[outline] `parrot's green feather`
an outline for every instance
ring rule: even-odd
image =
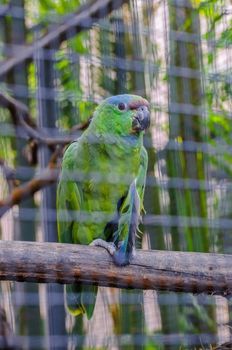
[[[96,300],[97,291],[97,287],[95,286],[78,284],[74,284],[72,285],[66,285],[65,288],[65,293],[66,307],[71,315],[76,316],[80,315],[81,314],[86,313],[88,319],[90,319],[91,318],[93,313]]]
[[[139,222],[139,217],[138,213],[140,212],[140,207],[139,203],[140,201],[138,193],[136,186],[136,180],[134,180],[130,186],[129,192],[122,205],[120,209],[120,217],[118,225],[118,230],[114,234],[114,238],[115,242],[122,242],[119,248],[116,252],[114,256],[114,260],[116,264],[120,266],[127,265],[130,261],[133,255],[133,250],[135,247],[135,237]]]
[[[77,227],[78,223],[75,220],[75,213],[80,210],[81,200],[80,192],[76,183],[67,178],[68,179],[63,181],[59,184],[57,192],[57,209],[58,209],[57,213],[58,221],[57,219],[58,227],[58,235],[59,241],[65,243],[69,243],[73,241],[73,228],[74,222]]]
[[[115,264],[122,265],[129,262],[134,243],[135,235],[138,226],[140,215],[143,210],[143,200],[147,166],[147,153],[143,145],[143,130],[148,127],[149,119],[147,112],[148,102],[139,96],[131,95],[118,95],[107,99],[99,105],[88,128],[77,141],[71,143],[66,150],[63,158],[61,174],[57,192],[57,216],[59,241],[67,243],[90,244],[95,238],[118,243],[118,250],[114,257]],[[86,313],[88,318],[92,316],[96,297],[97,287],[78,284],[66,286],[66,306],[70,313],[74,315]]]

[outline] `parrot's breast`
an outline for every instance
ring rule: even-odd
[[[117,208],[119,200],[127,195],[130,185],[137,175],[140,161],[139,155],[134,152],[128,158],[128,154],[126,154],[126,160],[123,156],[116,157],[114,152],[113,159],[106,154],[101,153],[92,158],[86,171],[86,179],[81,184],[83,198],[82,207],[83,212],[89,213],[89,221],[87,220],[79,224],[79,230],[83,232],[83,230],[90,231],[93,233],[93,239],[98,238],[108,239],[109,238],[104,236],[105,226],[117,216]]]

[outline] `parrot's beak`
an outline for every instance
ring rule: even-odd
[[[138,107],[135,111],[132,122],[132,128],[134,132],[142,131],[146,129],[150,126],[150,112],[148,108],[148,107],[143,105],[143,106]]]

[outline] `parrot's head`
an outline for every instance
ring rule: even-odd
[[[150,123],[150,117],[149,104],[147,100],[139,96],[135,95],[125,94],[110,97],[103,101],[98,107],[95,114],[94,118],[98,119],[101,129],[107,132],[122,135],[139,134],[149,127]]]

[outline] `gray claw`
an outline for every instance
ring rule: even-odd
[[[134,258],[136,255],[136,250],[134,246],[132,249],[132,257]]]
[[[112,242],[106,242],[105,240],[101,239],[96,239],[94,240],[89,244],[93,246],[98,246],[104,248],[108,251],[110,255],[114,255],[115,251],[116,251],[116,247],[114,243]]]

